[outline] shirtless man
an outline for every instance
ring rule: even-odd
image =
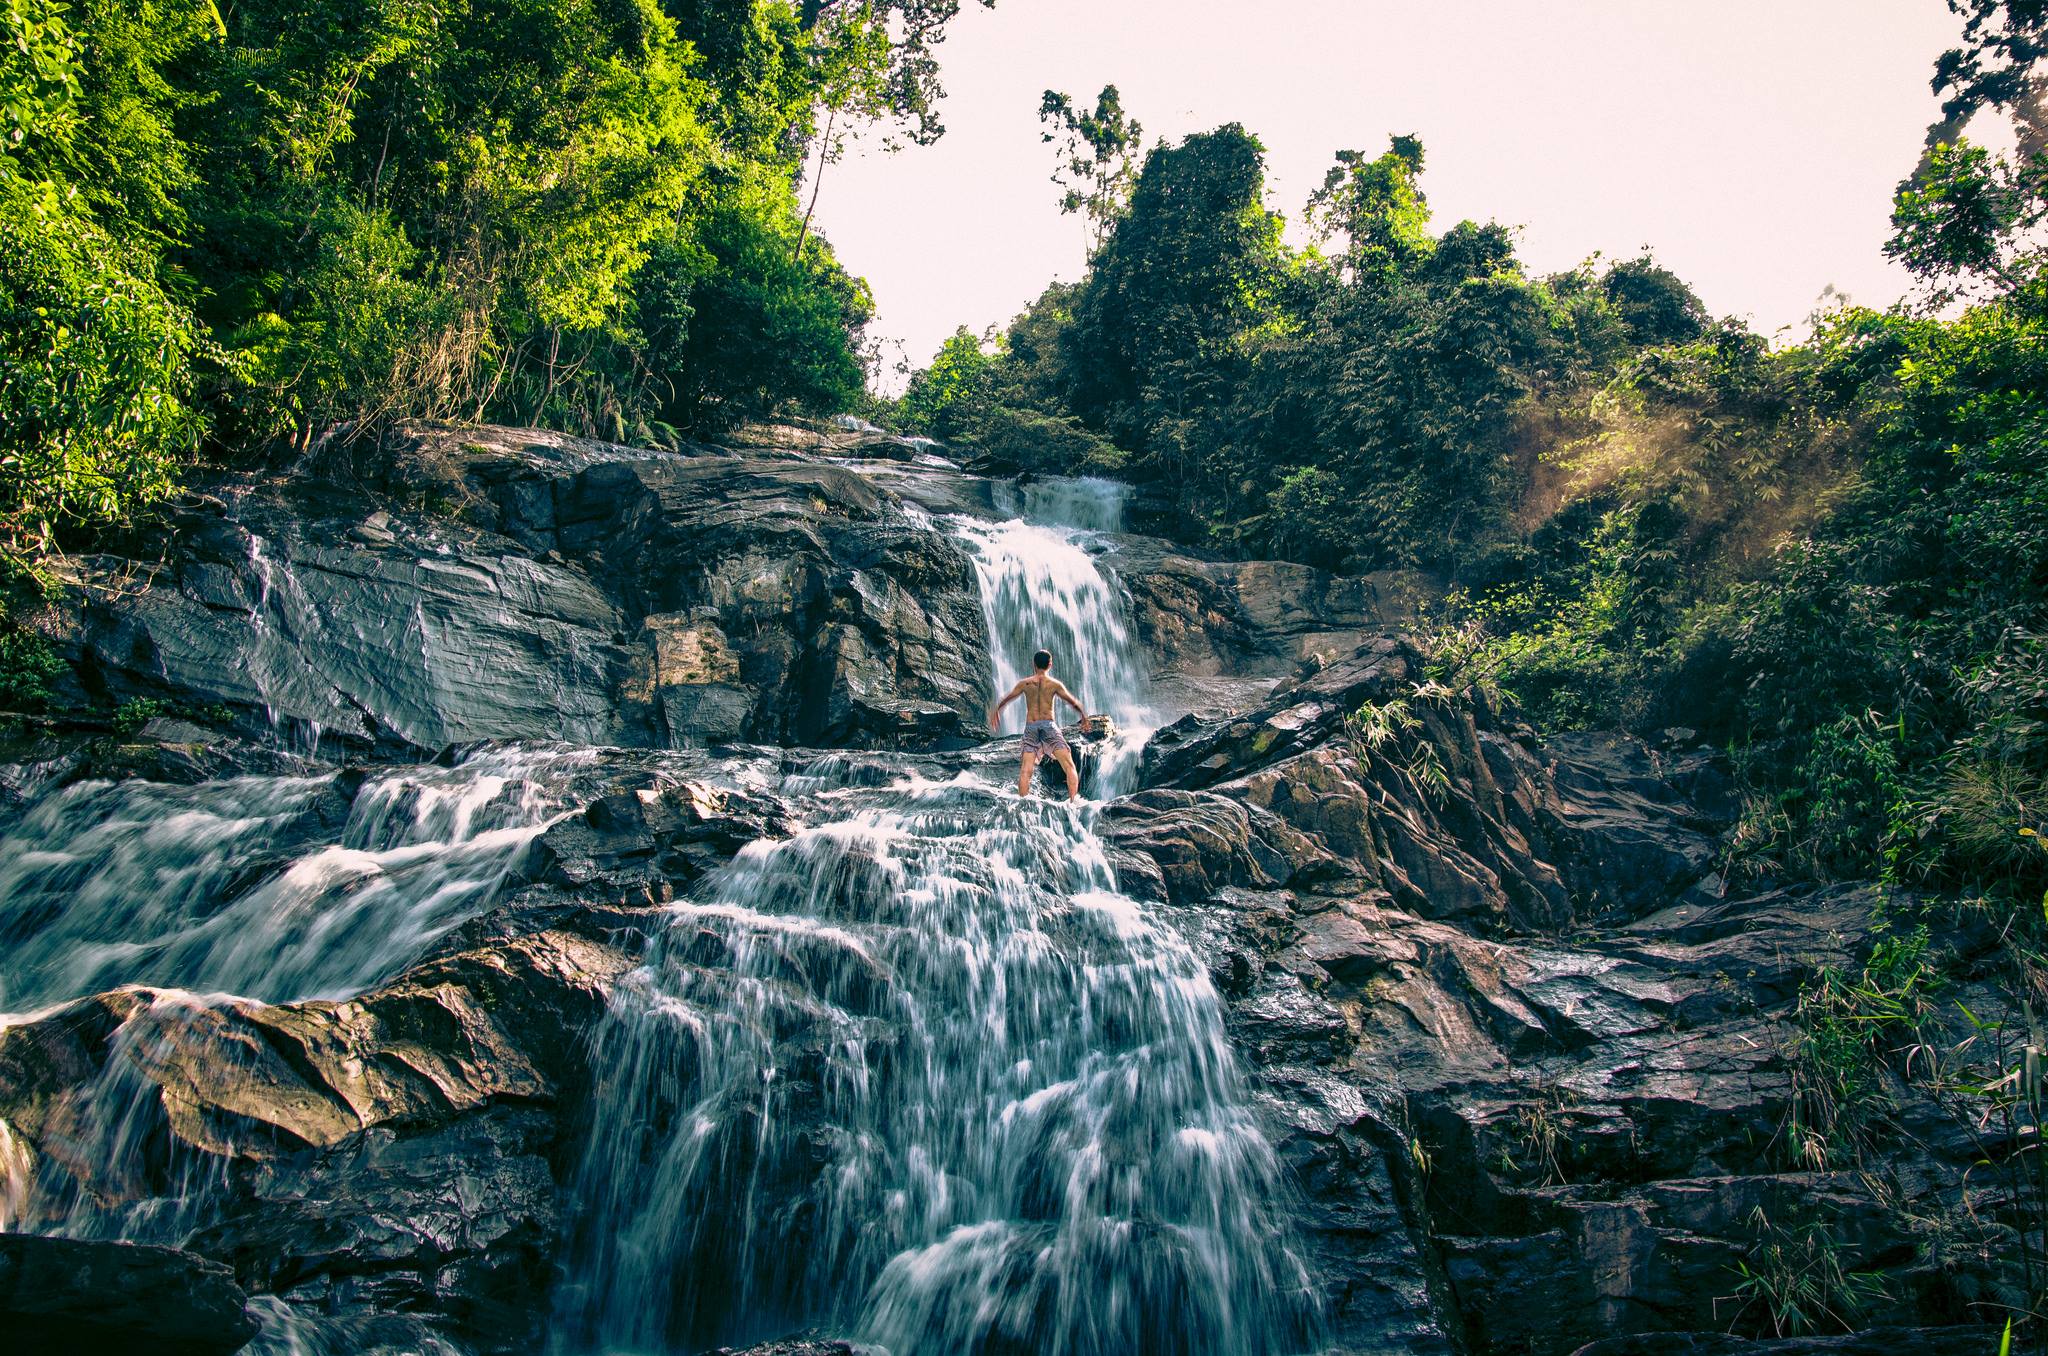
[[[1018,788],[1020,797],[1030,795],[1034,772],[1041,757],[1049,754],[1065,769],[1070,800],[1079,798],[1079,775],[1069,746],[1054,719],[1056,699],[1070,705],[1087,720],[1085,709],[1063,684],[1049,675],[1053,656],[1043,648],[1034,655],[1035,674],[1021,680],[990,712],[990,730],[999,731],[1004,708],[1021,696],[1025,699],[1027,720],[1021,742],[1021,768]]]

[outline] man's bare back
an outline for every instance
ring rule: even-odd
[[[1055,720],[1055,699],[1063,699],[1084,715],[1082,706],[1061,682],[1046,675],[1036,675],[1021,680],[1014,691],[1021,691],[1025,702],[1027,721]]]

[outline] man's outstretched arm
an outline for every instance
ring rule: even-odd
[[[1084,706],[1074,697],[1064,684],[1055,682],[1055,696],[1073,707],[1084,721],[1087,717],[1087,713]]]
[[[1002,698],[990,712],[990,727],[992,731],[999,730],[1002,712],[1009,704],[1023,694],[1026,685],[1023,681],[1019,681],[1006,696]]]

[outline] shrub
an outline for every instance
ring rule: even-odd
[[[113,238],[69,207],[62,192],[50,185],[0,181],[0,555],[20,564],[37,559],[60,527],[117,524],[172,491],[180,462],[196,449],[205,425],[189,401],[199,338],[188,313]]]

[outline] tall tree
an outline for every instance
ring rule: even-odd
[[[1044,92],[1038,114],[1046,128],[1041,137],[1045,143],[1060,142],[1060,159],[1051,180],[1062,189],[1061,213],[1082,213],[1089,227],[1091,253],[1102,245],[1109,229],[1128,201],[1142,140],[1142,125],[1123,109],[1116,85],[1104,86],[1092,111],[1077,109],[1070,96],[1049,89]]]
[[[1257,139],[1236,123],[1151,151],[1134,187],[1130,209],[1106,242],[1073,308],[1073,322],[1063,336],[1072,408],[1085,422],[1140,455],[1140,464],[1184,485],[1199,469],[1198,441],[1211,416],[1225,404],[1244,356],[1239,340],[1263,320],[1283,258],[1279,217],[1264,207],[1264,149]]]
[[[1429,206],[1418,184],[1425,158],[1422,143],[1414,136],[1395,136],[1388,151],[1373,160],[1354,150],[1340,150],[1320,189],[1309,200],[1306,216],[1324,241],[1341,234],[1345,242],[1345,261],[1354,280],[1385,279],[1411,271],[1431,247]]]

